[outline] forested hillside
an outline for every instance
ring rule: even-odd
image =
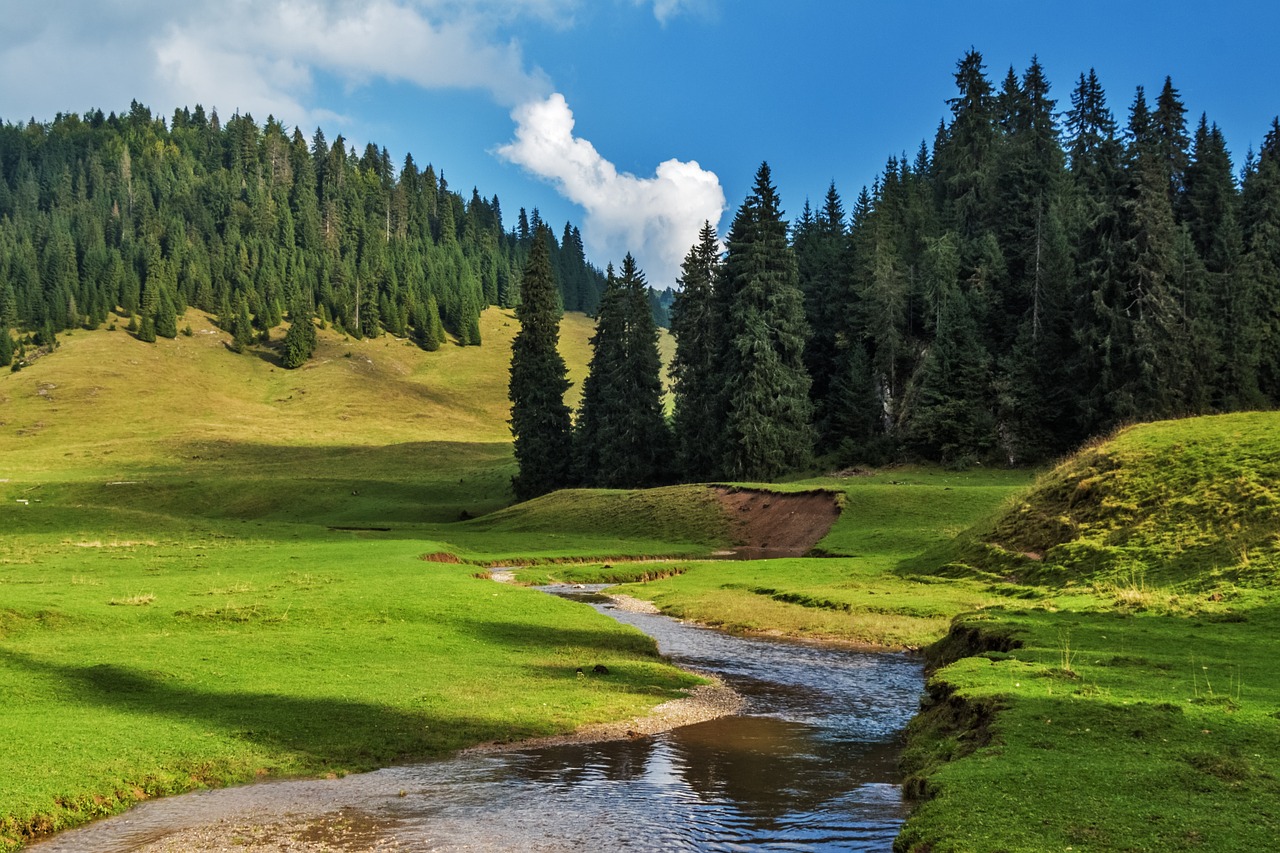
[[[1280,121],[1272,122],[1260,151],[1247,153],[1237,174],[1221,131],[1205,115],[1189,121],[1180,94],[1168,78],[1153,100],[1139,88],[1121,127],[1094,72],[1082,75],[1061,107],[1038,61],[993,85],[976,50],[958,62],[950,118],[914,156],[891,157],[879,179],[847,208],[833,185],[816,210],[807,203],[790,225],[790,247],[773,245],[764,261],[758,241],[736,246],[735,236],[768,196],[759,183],[735,222],[725,259],[705,239],[690,252],[672,310],[677,388],[676,427],[685,467],[698,476],[731,476],[740,461],[699,457],[699,448],[722,448],[734,439],[715,426],[751,404],[753,416],[812,405],[817,449],[843,463],[913,457],[959,464],[996,461],[1018,464],[1052,457],[1122,423],[1184,415],[1272,407],[1280,400]],[[743,354],[755,364],[782,363],[793,324],[778,311],[798,285],[808,325],[803,357],[810,384],[769,367],[744,380]],[[771,446],[775,456],[797,443],[789,438]]]
[[[541,217],[520,209],[517,228],[505,232],[499,201],[472,190],[469,199],[450,189],[444,175],[407,157],[397,170],[385,149],[369,143],[360,156],[341,135],[329,143],[319,128],[308,141],[297,128],[290,134],[273,117],[260,127],[251,116],[238,114],[222,123],[214,111],[180,109],[166,122],[135,102],[127,114],[58,115],[51,123],[0,124],[0,325],[35,331],[42,344],[64,329],[103,324],[116,309],[134,319],[141,337],[178,334],[174,318],[190,305],[218,315],[222,326],[242,340],[278,325],[287,311],[317,316],[360,338],[388,332],[412,336],[424,348],[435,349],[447,328],[463,344],[480,344],[478,317],[484,305],[514,305],[519,274]],[[585,259],[579,231],[566,223],[561,241],[546,232],[564,309],[594,313],[605,279]]]

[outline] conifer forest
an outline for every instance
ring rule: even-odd
[[[386,150],[370,143],[359,156],[340,135],[329,144],[319,128],[308,141],[297,128],[289,135],[273,117],[260,127],[249,114],[221,121],[215,111],[179,109],[167,123],[136,102],[123,114],[58,115],[50,124],[0,125],[0,322],[33,332],[37,344],[46,344],[59,332],[80,326],[96,329],[113,311],[130,317],[144,339],[178,334],[175,317],[191,305],[215,315],[240,347],[294,315],[317,317],[358,338],[392,333],[434,350],[450,331],[462,345],[480,345],[478,318],[485,305],[514,306],[518,276],[536,231],[547,240],[564,310],[595,312],[603,282],[602,274],[586,261],[579,232],[567,223],[558,242],[536,212],[520,210],[517,228],[505,232],[499,199],[455,193],[430,164],[421,169],[409,154],[397,171]]]
[[[480,345],[478,317],[485,305],[523,306],[510,383],[521,498],[566,485],[635,486],[677,481],[772,479],[814,465],[921,459],[953,465],[1034,463],[1053,458],[1123,423],[1275,406],[1280,400],[1280,121],[1272,122],[1260,149],[1233,161],[1223,134],[1208,116],[1189,116],[1173,80],[1113,107],[1095,73],[1082,73],[1065,96],[1055,94],[1038,61],[993,79],[976,50],[959,60],[947,117],[914,154],[892,155],[874,184],[846,200],[835,186],[788,218],[768,165],[762,165],[723,239],[709,222],[688,252],[670,306],[674,411],[664,417],[655,317],[664,313],[633,257],[603,272],[586,259],[579,231],[567,223],[559,240],[535,210],[506,231],[498,198],[457,194],[432,166],[393,165],[385,149],[285,131],[280,122],[180,109],[167,122],[136,103],[124,114],[59,115],[52,122],[0,125],[0,324],[20,331],[0,336],[0,358],[15,346],[50,346],[64,329],[101,326],[114,311],[144,340],[179,334],[176,318],[190,305],[215,314],[237,349],[252,345],[288,317],[294,320],[283,358],[287,367],[305,362],[318,320],[358,337],[392,333],[434,350],[449,332],[462,345]],[[576,418],[563,407],[564,365],[554,357],[556,319],[562,310],[586,312],[598,319],[591,370]]]

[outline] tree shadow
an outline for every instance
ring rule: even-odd
[[[348,771],[366,770],[406,760],[437,757],[476,742],[503,740],[531,735],[519,721],[495,721],[408,711],[370,702],[332,697],[309,697],[257,692],[218,692],[180,683],[167,676],[115,664],[78,666],[50,662],[10,649],[0,649],[0,661],[38,676],[60,681],[80,702],[142,715],[201,721],[226,736],[256,744],[274,751],[287,751],[302,765]]]
[[[485,643],[500,644],[522,649],[537,648],[576,648],[600,658],[612,656],[627,657],[639,656],[660,659],[655,640],[637,630],[619,631],[613,621],[598,629],[571,628],[559,625],[493,620],[489,621],[471,620],[459,618],[454,623],[458,630],[467,631]]]

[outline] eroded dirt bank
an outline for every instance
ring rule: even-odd
[[[716,488],[718,498],[734,525],[735,555],[744,558],[788,557],[803,556],[825,537],[839,516],[841,510],[836,492],[821,490],[785,493],[721,486]]]

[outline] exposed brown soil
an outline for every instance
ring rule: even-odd
[[[735,555],[743,557],[775,557],[802,556],[823,539],[841,514],[836,493],[820,490],[791,493],[781,493],[719,486],[716,491],[722,505],[734,524]]]
[[[453,554],[446,552],[434,552],[420,555],[420,559],[428,562],[452,564],[459,564],[462,562],[460,558]]]

